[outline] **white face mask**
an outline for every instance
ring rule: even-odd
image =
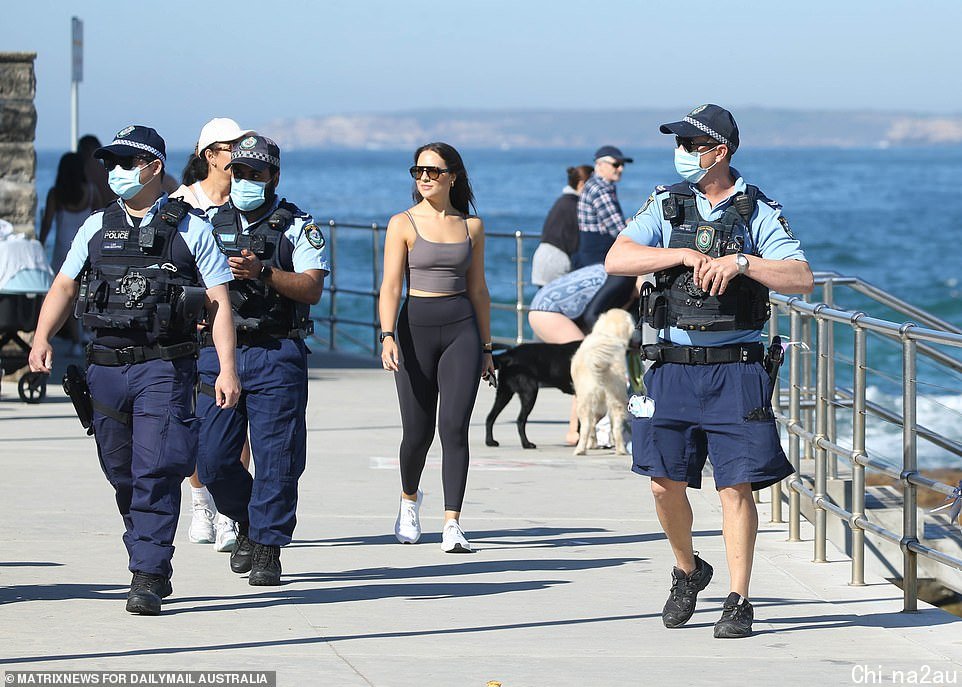
[[[115,194],[124,200],[128,200],[138,194],[143,188],[145,184],[140,182],[140,176],[142,171],[147,165],[143,167],[136,167],[129,170],[124,170],[119,164],[108,172],[108,185]]]
[[[718,145],[700,153],[694,152],[690,153],[686,151],[680,145],[675,149],[674,160],[676,170],[681,177],[691,183],[697,184],[705,175],[709,170],[717,164],[718,160],[707,168],[701,168],[700,161],[701,156],[716,149]]]

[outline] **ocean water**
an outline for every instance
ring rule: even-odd
[[[863,150],[808,149],[790,150],[745,150],[736,154],[735,165],[745,178],[781,204],[814,269],[858,276],[958,326],[962,326],[962,158],[956,149],[905,149]],[[284,154],[280,193],[314,215],[317,221],[384,225],[391,215],[408,207],[411,201],[410,151],[297,151]],[[545,215],[565,184],[565,167],[590,163],[591,150],[464,150],[463,155],[477,200],[477,209],[489,233],[512,233],[517,230],[536,235],[524,244],[525,257],[531,258]],[[922,362],[919,373],[919,422],[962,442],[962,377]],[[628,166],[617,191],[624,211],[629,217],[642,205],[656,184],[675,182],[671,149],[626,150],[636,161]],[[369,231],[338,229],[334,269],[339,288],[372,289],[372,237]],[[896,345],[873,336],[869,355],[870,383],[875,401],[899,408],[900,351]],[[494,302],[513,303],[516,289],[515,239],[490,238],[486,250],[487,278]],[[898,428],[874,421],[869,425],[870,445],[879,455],[898,456],[901,451]],[[373,312],[371,298],[340,295],[337,302],[340,315],[369,321]],[[840,288],[835,297],[841,307],[869,310],[875,316],[903,321],[904,317],[872,305],[865,299]],[[55,178],[58,153],[38,153],[37,186],[41,201]],[[837,375],[840,384],[851,387],[850,337],[837,333]],[[343,349],[360,349],[371,341],[371,328],[344,326],[336,344]],[[515,313],[496,310],[493,316],[495,335],[514,337]],[[955,459],[920,442],[920,458],[927,465],[952,465]],[[178,173],[188,154],[172,152],[169,169]],[[321,317],[330,311],[327,294],[314,312]],[[537,289],[527,284],[524,293],[528,301]],[[844,430],[846,411],[840,410],[840,431]]]

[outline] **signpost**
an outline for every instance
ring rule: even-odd
[[[70,149],[76,153],[79,134],[78,120],[79,116],[79,84],[82,80],[83,70],[83,21],[77,17],[72,17],[72,62],[71,85],[71,134]]]

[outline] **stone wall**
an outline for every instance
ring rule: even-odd
[[[0,52],[0,217],[14,225],[15,230],[34,235],[37,198],[35,183],[36,161],[34,142],[37,116],[34,101],[36,86],[34,67],[35,53],[10,53]]]

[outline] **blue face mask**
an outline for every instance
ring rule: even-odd
[[[144,167],[138,167],[128,170],[124,170],[119,164],[108,172],[108,185],[115,194],[124,200],[131,199],[143,189],[144,184],[140,182],[140,175]]]
[[[689,153],[679,146],[675,149],[674,156],[674,162],[676,171],[682,178],[691,183],[697,184],[705,175],[717,162],[712,164],[709,168],[701,168],[700,163],[700,156],[715,149],[715,147],[697,154],[697,152]]]
[[[265,203],[265,195],[266,187],[268,182],[262,182],[232,178],[230,196],[231,200],[235,207],[242,211],[251,211],[256,209]]]

